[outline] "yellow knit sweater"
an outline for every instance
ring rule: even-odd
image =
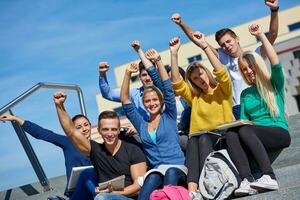
[[[172,83],[172,85],[176,95],[180,95],[190,104],[192,109],[191,114],[190,130],[190,134],[196,133],[200,131],[206,130],[210,131],[216,129],[217,126],[221,124],[233,121],[234,118],[232,112],[232,85],[230,77],[224,66],[222,69],[216,72],[214,70],[213,74],[217,77],[219,83],[213,90],[211,93],[201,93],[200,96],[196,96],[190,89],[187,84],[182,79],[176,83]]]

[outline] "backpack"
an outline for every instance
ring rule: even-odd
[[[167,185],[168,186],[164,186],[163,189],[158,189],[153,191],[150,196],[150,200],[190,200],[190,198],[188,190],[181,186],[177,186]]]
[[[199,183],[199,189],[203,197],[207,199],[224,199],[228,198],[239,185],[241,181],[236,168],[230,158],[226,150],[222,148],[222,150],[211,152],[206,159],[200,176]]]

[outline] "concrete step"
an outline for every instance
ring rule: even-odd
[[[273,191],[267,192],[260,194],[255,195],[241,198],[237,198],[237,199],[248,200],[257,199],[261,200],[266,199],[266,200],[281,199],[300,199],[300,164],[296,164],[298,165],[289,166],[274,170],[279,184],[279,190],[277,191]]]
[[[289,118],[289,130],[291,137],[291,144],[288,148],[284,149],[273,163],[272,165],[273,169],[277,169],[280,168],[297,164],[300,164],[300,125],[299,127],[300,121],[300,115],[294,115]]]
[[[244,197],[242,198],[238,198],[238,200],[299,200],[300,198],[300,185],[295,185],[293,186],[285,188],[282,188],[277,191],[268,192],[255,195],[251,196]]]

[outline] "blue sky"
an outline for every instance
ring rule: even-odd
[[[195,29],[200,30],[208,35],[221,28],[234,26],[269,14],[269,10],[262,1],[240,1],[236,0],[228,1],[215,0],[205,1],[194,0],[190,1],[164,1],[112,0],[108,1],[100,0],[89,1],[69,0],[33,1],[1,0],[0,5],[0,89],[1,93],[0,107],[5,105],[23,92],[39,82],[78,84],[83,90],[88,115],[92,123],[96,124],[98,114],[95,96],[98,92],[98,62],[105,60],[113,66],[128,62],[137,58],[130,46],[132,40],[139,39],[144,49],[154,48],[160,51],[166,49],[169,40],[175,36],[181,36],[184,42],[188,41],[180,29],[171,22],[170,17],[172,13],[177,12],[181,13],[185,22]],[[35,174],[10,123],[0,123],[0,156],[1,160],[0,171],[0,191],[9,188],[37,181]],[[37,123],[44,127],[63,134],[57,119],[52,99],[52,95],[55,90],[41,90],[24,102],[13,109],[14,114]],[[28,137],[46,173],[49,178],[64,174],[64,161],[62,151],[51,144]],[[67,91],[69,95],[66,106],[70,114],[74,115],[79,112],[78,101],[74,93]],[[286,1],[280,0],[280,10],[285,9],[299,4],[299,0],[292,0]],[[113,70],[110,70],[108,78],[111,85],[115,86]]]

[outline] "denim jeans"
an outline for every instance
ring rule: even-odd
[[[145,180],[138,197],[139,200],[148,200],[151,194],[155,189],[162,188],[163,185],[172,185],[177,186],[180,180],[181,181],[185,181],[186,177],[185,173],[181,170],[173,167],[174,168],[170,168],[166,171],[165,176],[157,172],[152,173],[147,176],[146,180]]]
[[[95,198],[94,200],[134,200],[130,198],[123,195],[110,193],[99,193]]]
[[[87,169],[86,169],[81,172],[77,182],[75,191],[72,194],[69,199],[72,200],[85,200],[94,199],[95,195],[96,197],[95,189],[95,185],[99,184],[98,183],[98,177],[95,170],[93,168],[89,168]]]

